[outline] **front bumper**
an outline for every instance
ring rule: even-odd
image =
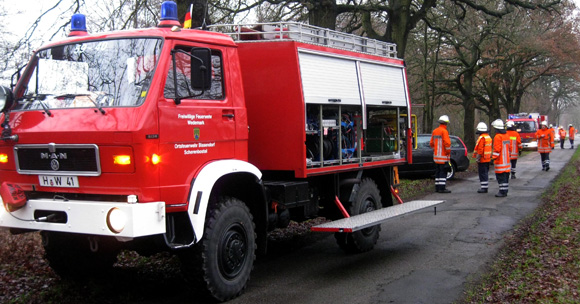
[[[63,232],[110,236],[121,238],[132,238],[165,233],[166,225],[165,202],[137,203],[131,204],[127,203],[94,201],[50,199],[30,199],[23,208],[9,213],[0,202],[0,227]],[[108,228],[107,221],[108,212],[113,208],[117,208],[123,211],[127,220],[124,229],[118,233],[114,233]],[[44,214],[52,212],[66,215],[66,219],[59,223],[42,221],[38,213]]]
[[[522,150],[536,150],[537,148],[537,141],[531,141],[533,142],[522,143]]]

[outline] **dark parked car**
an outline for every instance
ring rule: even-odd
[[[431,134],[418,134],[417,139],[417,149],[413,149],[412,155],[413,163],[401,166],[399,166],[399,172],[401,176],[422,175],[434,175],[435,171],[435,164],[433,158],[433,150],[429,145]],[[451,143],[451,170],[447,175],[447,179],[452,179],[456,172],[464,171],[468,169],[469,165],[468,151],[462,140],[456,136],[450,135]]]

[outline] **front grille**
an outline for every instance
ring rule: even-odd
[[[47,144],[45,145],[17,145],[14,149],[16,163],[18,172],[24,174],[72,175],[81,176],[97,176],[101,173],[98,147],[95,145],[81,145]]]

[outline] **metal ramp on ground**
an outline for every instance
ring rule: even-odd
[[[384,208],[370,212],[326,223],[311,227],[311,231],[326,232],[353,232],[374,226],[390,219],[416,211],[422,209],[440,204],[444,202],[444,200],[416,200],[405,203]]]

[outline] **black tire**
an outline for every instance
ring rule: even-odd
[[[45,258],[48,262],[51,268],[63,279],[71,279],[97,277],[106,275],[112,268],[117,259],[120,248],[117,241],[113,237],[95,236],[56,232],[42,231],[41,233],[43,246],[45,250]],[[91,237],[93,242],[91,243]]]
[[[381,228],[380,224],[351,233],[335,233],[335,236],[337,243],[341,249],[348,253],[359,253],[368,251],[373,249],[378,239]],[[349,213],[352,216],[380,209],[382,206],[380,192],[375,182],[372,179],[364,178],[360,184],[354,200],[350,206]]]
[[[251,213],[246,205],[241,201],[235,198],[226,197],[221,199],[217,204],[209,209],[206,221],[206,226],[202,240],[193,247],[184,251],[179,254],[182,265],[182,270],[185,277],[193,283],[203,287],[203,293],[219,301],[226,301],[240,295],[244,290],[249,280],[256,254],[256,240],[255,229]]]
[[[450,180],[454,178],[457,170],[456,164],[453,162],[451,162],[450,171],[448,171],[446,176],[446,180]]]

